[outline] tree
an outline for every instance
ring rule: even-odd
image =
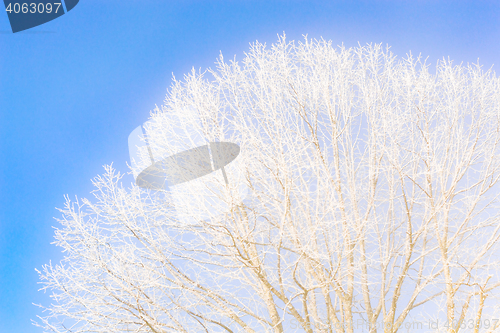
[[[163,106],[151,112],[152,125],[146,128],[151,148],[168,151],[176,129],[169,125],[169,117],[179,110],[195,110],[200,132],[211,142],[233,142],[240,146],[239,184],[246,186],[249,195],[241,198],[232,183],[208,182],[203,185],[213,189],[228,208],[225,213],[202,218],[194,213],[189,224],[175,214],[173,201],[168,191],[143,189],[134,184],[126,190],[119,180],[124,176],[109,166],[95,180],[94,200],[67,198],[55,235],[56,243],[68,253],[60,265],[45,265],[39,273],[44,290],[52,290],[55,304],[45,308],[47,315],[36,324],[51,332],[316,332],[394,332],[405,329],[437,329],[449,332],[468,330],[491,332],[497,327],[499,274],[497,254],[500,234],[498,202],[500,169],[500,83],[493,71],[482,72],[480,65],[453,66],[451,61],[439,61],[433,75],[425,62],[410,55],[401,60],[379,45],[336,49],[325,40],[286,41],[284,36],[270,48],[255,42],[242,62],[218,60],[216,69],[200,73],[194,71],[180,82],[175,79]]]

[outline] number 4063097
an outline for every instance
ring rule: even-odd
[[[54,10],[55,13],[57,13],[62,3],[37,3],[39,4],[33,3],[13,3],[15,4],[9,3],[7,7],[6,6],[6,11],[10,13],[14,12],[15,13],[50,13]]]

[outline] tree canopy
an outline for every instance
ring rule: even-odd
[[[46,264],[39,272],[43,289],[52,290],[54,302],[36,324],[54,332],[352,332],[363,328],[372,332],[395,332],[404,328],[425,329],[440,318],[440,330],[451,332],[470,329],[493,332],[498,316],[499,263],[497,255],[500,230],[498,203],[500,168],[500,84],[493,71],[483,71],[479,65],[453,65],[451,61],[438,61],[434,75],[421,57],[398,58],[379,43],[349,49],[324,40],[287,41],[283,36],[271,47],[255,42],[242,61],[225,61],[221,54],[214,68],[201,73],[194,71],[173,83],[163,105],[152,110],[150,126],[145,127],[152,153],[167,157],[175,145],[187,139],[177,132],[179,126],[194,126],[207,142],[229,142],[239,145],[238,168],[227,169],[228,183],[218,178],[201,178],[191,192],[194,199],[201,188],[213,191],[215,197],[224,203],[224,211],[214,214],[203,200],[174,201],[169,190],[144,189],[133,183],[126,189],[121,182],[122,174],[107,165],[104,174],[94,179],[93,199],[66,200],[55,236],[57,245],[67,254],[59,265]],[[194,115],[175,127],[171,117],[188,113]],[[144,148],[138,165],[151,163]],[[192,213],[189,224],[184,217]]]

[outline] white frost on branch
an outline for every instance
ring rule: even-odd
[[[429,73],[427,63],[411,55],[399,60],[387,49],[372,44],[356,48],[335,47],[323,40],[286,41],[284,36],[270,48],[255,42],[242,62],[224,62],[222,54],[215,69],[186,75],[182,82],[175,79],[164,104],[151,113],[152,126],[148,130],[155,151],[171,154],[176,148],[170,139],[180,128],[164,122],[174,110],[195,110],[202,135],[210,142],[234,142],[241,146],[240,182],[249,188],[249,196],[242,203],[229,188],[222,197],[228,208],[225,214],[187,224],[176,219],[174,203],[167,192],[140,189],[134,185],[125,190],[120,182],[121,175],[110,166],[96,180],[93,200],[66,200],[55,241],[67,254],[59,265],[46,264],[39,272],[43,289],[52,291],[53,302],[36,324],[52,332],[351,332],[363,329],[372,332],[401,332],[409,321],[429,331],[429,320],[441,320],[439,330],[448,332],[469,331],[493,332],[494,319],[499,317],[499,252],[500,102],[500,82],[492,71],[483,72],[479,65],[455,66],[449,61],[439,61],[435,76]],[[447,320],[456,327],[442,327]]]

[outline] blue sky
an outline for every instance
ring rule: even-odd
[[[272,43],[285,31],[288,40],[300,40],[305,33],[312,38],[322,38],[350,47],[371,42],[389,44],[396,55],[402,57],[411,50],[414,55],[422,54],[434,66],[438,59],[450,57],[456,64],[479,61],[485,69],[500,66],[500,1],[258,1],[223,1],[81,0],[71,12],[57,19],[24,32],[12,34],[6,13],[0,15],[0,333],[19,333],[42,332],[29,322],[41,311],[31,303],[50,304],[49,294],[38,292],[38,275],[34,270],[51,261],[58,262],[63,254],[53,244],[53,227],[58,223],[52,218],[60,216],[54,207],[63,207],[65,193],[70,196],[89,197],[92,186],[90,180],[103,171],[102,165],[112,163],[120,172],[127,172],[128,151],[127,140],[130,132],[149,118],[149,111],[163,102],[173,74],[180,79],[192,69],[212,67],[220,52],[228,59],[241,59],[253,41]],[[133,181],[130,175],[125,181]]]

